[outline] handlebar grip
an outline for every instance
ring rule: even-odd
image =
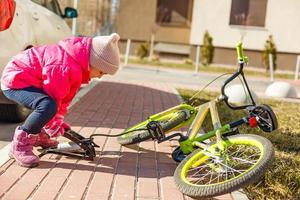
[[[238,60],[242,60],[243,62],[244,58],[242,45],[242,42],[238,42],[236,46],[237,52]]]

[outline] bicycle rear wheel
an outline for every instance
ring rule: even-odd
[[[160,124],[164,132],[167,132],[171,130],[179,125],[184,121],[186,120],[187,116],[186,112],[184,111],[179,111],[172,113],[171,113],[156,120],[154,120]],[[117,140],[121,145],[126,145],[138,143],[147,140],[151,138],[151,136],[148,130],[139,130],[131,132],[118,137]],[[139,124],[134,126],[135,127],[140,127],[137,129],[145,129],[147,124],[147,123],[144,122],[151,122],[147,120],[147,121],[142,122]],[[144,124],[143,126],[140,126],[140,124]],[[131,128],[127,129],[130,130]]]
[[[244,134],[246,135],[237,135],[228,137],[224,140],[225,150],[220,153],[214,153],[217,147],[217,144],[213,144],[206,150],[198,149],[184,159],[175,170],[174,177],[176,185],[181,192],[193,198],[208,197],[224,194],[245,186],[256,180],[263,175],[272,162],[274,157],[274,150],[270,141],[260,136],[256,135]]]

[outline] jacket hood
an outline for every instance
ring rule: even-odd
[[[83,73],[83,83],[87,83],[90,79],[89,74],[89,60],[90,50],[92,42],[92,38],[86,37],[71,37],[59,42],[59,45],[65,50],[68,55],[72,57],[72,59],[80,65]]]

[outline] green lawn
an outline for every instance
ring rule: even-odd
[[[142,60],[138,59],[131,59],[130,58],[129,63],[135,64],[139,64],[151,66],[157,66],[165,68],[178,69],[195,71],[195,66],[191,63],[171,63],[156,61],[152,61],[150,62],[146,59]],[[221,73],[230,73],[235,72],[237,68],[229,68],[211,65],[212,66],[200,66],[199,72],[200,71],[204,72]],[[246,67],[243,72],[248,76],[270,77],[269,73],[260,71],[249,70],[248,71]],[[275,76],[273,77],[280,79],[294,79],[294,75],[285,73],[276,73],[275,71]]]
[[[279,129],[271,133],[264,133],[258,129],[253,129],[245,126],[241,126],[240,131],[242,133],[249,133],[261,135],[269,139],[273,144],[276,150],[275,155],[276,157],[273,166],[267,172],[262,180],[245,188],[244,189],[249,199],[271,199],[269,200],[289,199],[293,200],[300,199],[300,104],[260,99],[260,103],[267,104],[272,107],[278,119]],[[228,122],[243,116],[243,111],[234,111],[230,109],[222,103],[219,108],[219,113],[223,113],[220,117],[222,124],[226,124]],[[217,93],[208,92],[204,92],[198,99],[199,102],[205,102],[217,96]],[[189,99],[195,91],[179,89],[178,91],[184,99]]]

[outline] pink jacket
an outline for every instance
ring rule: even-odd
[[[89,70],[89,61],[90,47],[92,42],[92,38],[86,37],[71,37],[73,38],[68,38],[54,45],[35,47],[22,52],[14,57],[6,66],[2,74],[1,83],[4,87],[14,89],[20,89],[32,86],[43,89],[43,91],[53,98],[57,102],[58,108],[57,114],[64,115],[66,112],[68,106],[80,87],[82,83],[87,83],[90,81]]]

